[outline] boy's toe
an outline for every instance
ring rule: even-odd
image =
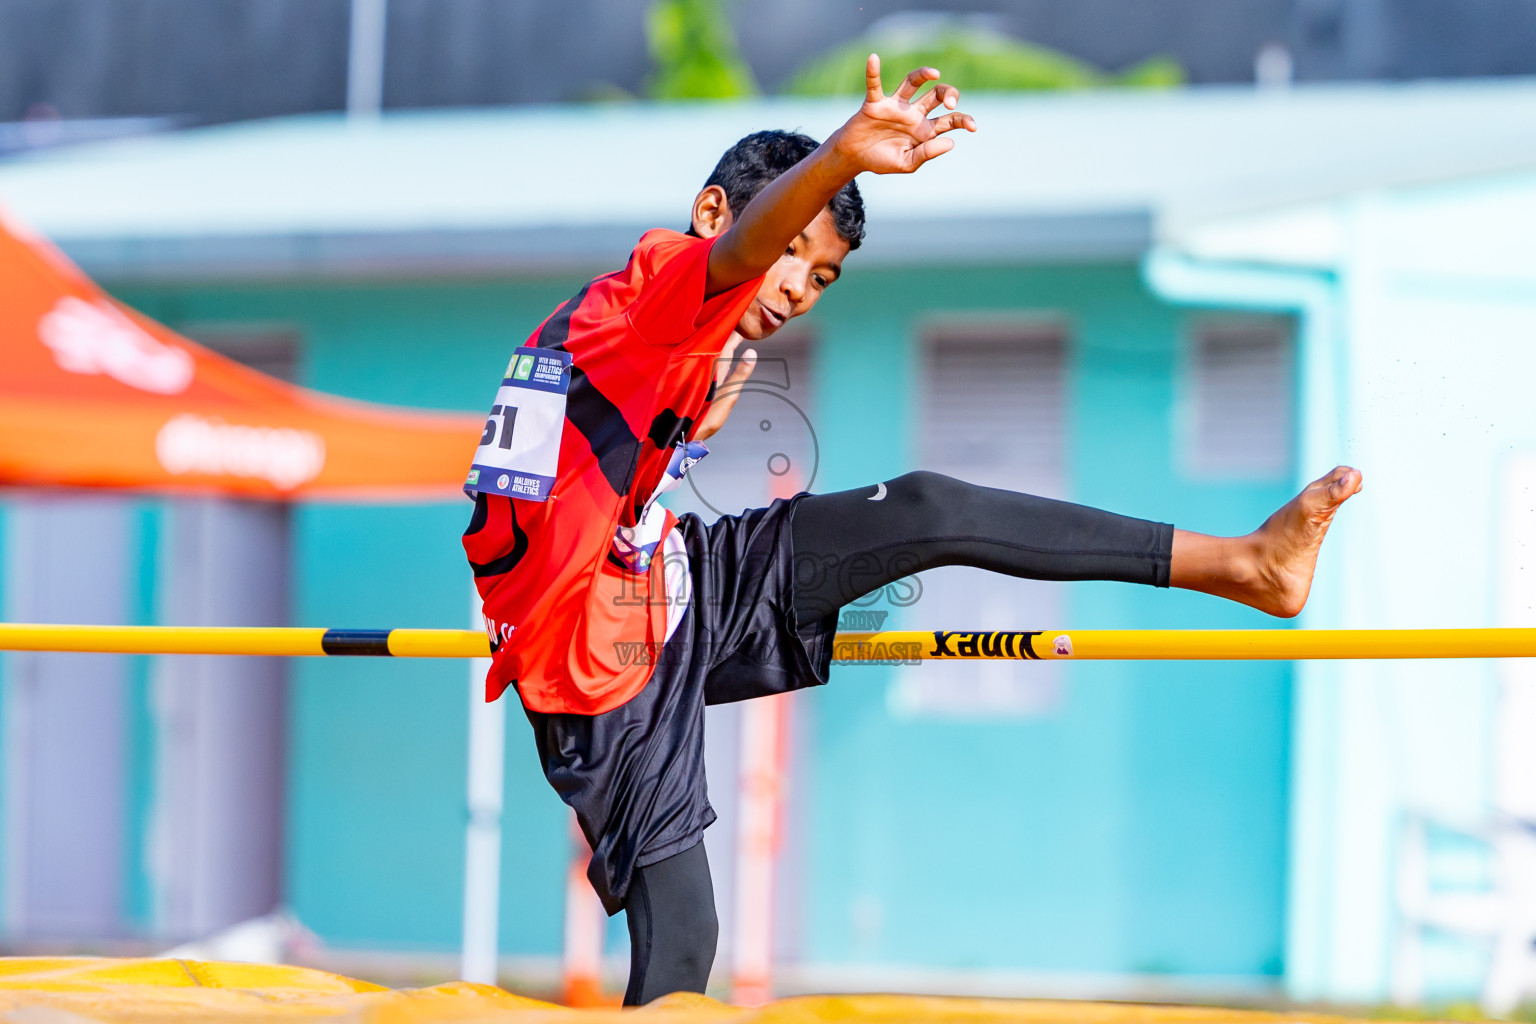
[[[1331,503],[1339,504],[1361,489],[1363,477],[1359,470],[1346,466],[1338,466],[1322,480]]]

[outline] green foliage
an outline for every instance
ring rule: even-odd
[[[811,61],[792,78],[785,91],[797,95],[856,95],[864,91],[863,62],[870,52],[880,53],[883,77],[888,91],[894,89],[898,76],[924,64],[941,69],[944,80],[964,90],[1005,92],[1083,89],[1110,87],[1167,88],[1183,84],[1185,77],[1182,67],[1169,57],[1154,57],[1118,75],[1107,74],[1086,63],[1047,48],[1012,39],[1002,34],[958,27],[941,28],[926,38],[871,36],[837,48]]]
[[[740,54],[734,31],[721,6],[721,0],[654,0],[647,15],[648,46],[656,70],[647,83],[649,96],[660,99],[729,99],[757,95],[758,87],[750,68]]]
[[[1127,69],[1110,83],[1114,85],[1136,88],[1174,88],[1185,84],[1187,77],[1183,67],[1173,58],[1165,56],[1154,56]]]

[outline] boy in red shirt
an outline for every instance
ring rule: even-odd
[[[466,485],[476,507],[463,541],[480,591],[494,651],[486,698],[514,686],[530,720],[547,779],[573,809],[594,852],[587,874],[610,914],[625,908],[632,944],[630,1006],[676,990],[703,991],[715,953],[717,925],[701,831],[715,819],[706,794],[703,753],[704,707],[826,682],[838,608],[918,571],[957,563],[1030,578],[1114,580],[1201,590],[1287,617],[1306,601],[1319,546],[1337,508],[1361,486],[1360,473],[1342,466],[1315,482],[1245,538],[1216,538],[1067,503],[963,483],[935,473],[917,472],[848,492],[798,496],[707,525],[692,514],[679,519],[657,501],[707,450],[701,442],[721,425],[756,357],[749,348],[728,378],[719,372],[743,340],[756,343],[811,309],[863,237],[863,207],[853,180],[858,173],[909,173],[953,147],[946,132],[977,129],[949,85],[918,91],[940,76],[931,68],[916,69],[887,97],[872,55],[862,108],[824,144],[787,132],[757,132],[727,151],[694,203],[689,234],[656,229],[643,236],[624,269],[595,279],[555,311],[513,355]]]

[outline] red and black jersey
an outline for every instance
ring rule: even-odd
[[[689,438],[711,399],[716,360],[757,291],[760,278],[710,297],[705,294],[711,240],[656,229],[643,235],[624,269],[592,280],[544,321],[525,344],[563,350],[573,357],[556,481],[545,502],[481,494],[463,543],[474,573],[494,651],[486,698],[493,701],[514,681],[525,706],[546,713],[598,714],[624,704],[648,682],[652,665],[619,654],[630,643],[660,644],[665,634],[666,609],[662,570],[637,574],[609,555],[618,526],[632,526],[661,479],[677,440]]]

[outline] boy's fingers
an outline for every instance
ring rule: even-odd
[[[741,360],[731,374],[727,384],[732,385],[738,385],[744,383],[753,373],[757,359],[757,353],[752,349],[748,349],[743,354]]]
[[[701,420],[694,435],[694,440],[706,440],[721,429],[731,414],[742,390],[742,386],[751,373],[756,361],[756,352],[748,349],[739,365],[717,386],[714,400]]]
[[[727,410],[736,401],[741,387],[753,373],[757,359],[757,353],[752,349],[748,349],[717,388],[717,404],[725,401]]]
[[[731,336],[716,359],[715,370],[715,379],[717,386],[725,381],[729,375],[732,368],[735,352],[742,339],[740,335],[733,332]]]
[[[950,139],[941,137],[932,139],[914,148],[911,152],[912,156],[911,169],[914,170],[930,160],[947,152],[954,147],[954,142]]]
[[[894,97],[903,101],[909,101],[926,82],[938,78],[940,73],[936,69],[929,67],[922,67],[912,70],[897,88]]]
[[[870,54],[866,63],[866,102],[878,102],[884,99],[883,88],[880,75],[880,61],[877,54]]]
[[[962,129],[973,132],[977,130],[975,119],[971,115],[959,112],[951,112],[929,120],[929,124],[933,127],[935,134],[941,134],[957,129]]]
[[[954,86],[938,83],[930,90],[922,95],[914,105],[918,107],[925,116],[942,104],[952,110],[958,104],[959,92]]]

